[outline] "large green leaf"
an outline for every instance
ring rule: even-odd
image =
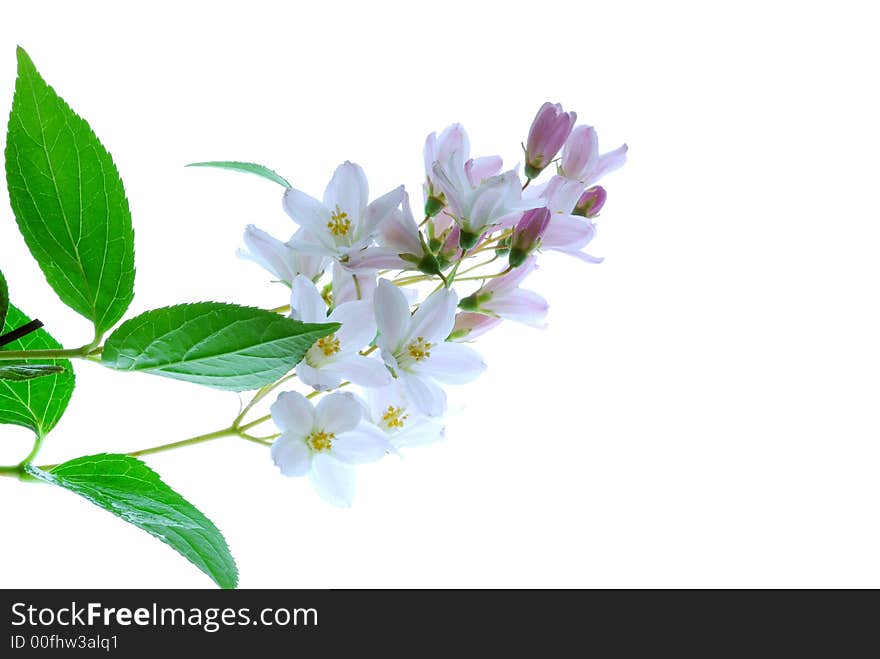
[[[121,454],[100,454],[77,458],[45,471],[31,465],[26,468],[32,476],[72,491],[166,543],[213,579],[221,588],[234,588],[237,583],[237,568],[222,534],[208,518],[179,494],[163,482],[159,475],[138,459]]]
[[[50,284],[63,302],[93,322],[98,333],[108,330],[122,317],[133,297],[134,269],[134,240],[128,203],[121,180],[111,157],[90,128],[41,77],[26,52],[18,48],[18,71],[5,151],[7,180],[12,208],[25,241]]]
[[[9,302],[7,283],[1,271],[0,273],[0,330],[4,325]]]
[[[44,436],[57,424],[68,404],[76,381],[69,360],[43,360],[5,361],[0,362],[1,367],[46,365],[61,367],[63,372],[21,381],[0,378],[0,423],[20,425],[32,430],[40,436]],[[16,350],[37,350],[58,349],[62,347],[45,330],[39,329],[2,347],[0,351]],[[29,322],[28,317],[10,303],[3,333],[13,330]]]
[[[205,302],[179,305],[149,311],[124,322],[106,341],[101,360],[106,366],[120,370],[147,372],[227,390],[240,391],[256,389],[273,382],[288,373],[302,358],[315,341],[338,330],[339,324],[305,324],[266,310],[223,303]]]
[[[257,175],[279,184],[286,188],[292,187],[289,182],[276,172],[264,166],[255,163],[234,161],[208,161],[188,164],[187,167],[208,167],[226,169],[245,173],[249,173]]]

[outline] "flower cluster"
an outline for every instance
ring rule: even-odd
[[[596,132],[591,126],[576,126],[576,114],[546,102],[538,111],[525,142],[525,181],[516,168],[504,170],[500,156],[471,158],[468,135],[458,123],[428,136],[424,148],[424,219],[418,223],[403,185],[371,200],[366,175],[360,166],[347,161],[336,169],[320,200],[290,186],[284,193],[283,208],[299,228],[286,243],[250,225],[246,230],[244,255],[268,269],[276,279],[290,287],[290,315],[299,321],[339,323],[338,331],[317,341],[295,369],[296,377],[311,390],[307,395],[291,391],[279,394],[270,414],[280,431],[271,448],[272,459],[285,476],[310,476],[318,492],[332,504],[350,505],[353,494],[352,465],[374,461],[403,448],[431,443],[444,435],[445,385],[466,384],[486,369],[480,355],[466,344],[506,320],[542,327],[549,305],[539,294],[521,287],[543,251],[555,250],[595,264],[602,260],[583,252],[596,233],[595,220],[606,200],[606,191],[595,183],[625,163],[627,146],[600,155]],[[529,185],[553,163],[557,172],[543,184]]]

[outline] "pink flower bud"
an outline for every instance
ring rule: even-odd
[[[579,215],[588,218],[593,218],[597,216],[601,210],[607,198],[607,193],[602,186],[594,186],[584,191],[578,201],[572,214]]]
[[[458,341],[472,340],[485,333],[502,322],[501,318],[470,312],[460,312],[455,317],[455,321],[453,329],[449,336],[449,340]]]
[[[525,174],[530,179],[536,178],[540,173],[553,159],[568,138],[576,121],[576,112],[564,112],[561,105],[547,102],[541,106],[531,126],[526,146],[526,157]]]
[[[537,248],[550,222],[551,215],[548,208],[537,208],[526,211],[514,229],[510,247],[509,258],[509,265],[515,268],[521,266],[532,252]]]
[[[579,181],[584,181],[596,168],[599,159],[598,148],[598,139],[595,129],[589,126],[578,126],[571,133],[562,150],[560,166],[560,173],[567,179]]]

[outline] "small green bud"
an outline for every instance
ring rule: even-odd
[[[422,272],[429,275],[437,275],[441,273],[439,261],[433,254],[427,254],[417,263],[417,268]]]
[[[532,165],[533,164],[526,163],[524,167],[524,173],[528,179],[534,179],[538,177],[543,169],[543,167],[539,168]]]
[[[459,246],[466,250],[473,248],[478,243],[481,234],[467,231],[461,229],[459,236]]]
[[[526,261],[529,256],[529,252],[518,248],[511,248],[509,252],[508,262],[511,267],[515,268],[519,267]]]
[[[434,217],[444,209],[446,204],[441,192],[440,197],[434,196],[433,194],[429,196],[425,204],[425,213],[427,217]]]

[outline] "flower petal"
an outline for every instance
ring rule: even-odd
[[[339,373],[343,378],[363,387],[380,387],[389,384],[392,378],[385,364],[378,360],[357,354],[336,359],[332,368]]]
[[[545,326],[545,320],[549,306],[546,300],[538,294],[532,291],[524,289],[517,289],[512,291],[496,295],[483,307],[503,318],[519,322],[536,327],[541,328]]]
[[[326,304],[314,283],[303,275],[297,275],[291,285],[291,294],[290,301],[291,311],[290,315],[294,319],[309,323],[327,323]]]
[[[498,174],[503,166],[503,162],[501,156],[489,156],[472,159],[465,163],[465,171],[469,181],[473,187],[478,187],[482,181]]]
[[[314,409],[310,401],[298,392],[282,392],[270,408],[270,413],[275,424],[283,433],[289,432],[298,433],[304,436],[311,432],[314,425],[315,417]]]
[[[340,352],[350,352],[360,350],[372,342],[376,335],[377,330],[373,308],[373,304],[367,300],[347,302],[337,305],[327,320],[342,324],[335,334],[340,343]]]
[[[408,397],[416,408],[425,415],[435,417],[440,416],[446,411],[446,395],[442,388],[432,379],[403,372],[400,377],[405,387]]]
[[[413,316],[407,338],[413,339],[421,336],[427,341],[433,343],[444,341],[453,328],[455,320],[455,313],[458,302],[456,293],[451,289],[442,288],[429,296],[420,306]]]
[[[334,439],[332,443],[331,454],[341,461],[350,464],[359,464],[377,461],[383,457],[391,448],[385,433],[371,424],[361,422],[355,429],[341,434]]]
[[[405,297],[398,287],[383,278],[379,282],[374,298],[374,307],[377,325],[382,345],[392,352],[406,339],[411,318],[409,306]]]
[[[328,433],[339,434],[354,429],[362,419],[362,409],[359,403],[350,395],[342,393],[332,393],[322,398],[315,409],[315,426]]]
[[[423,446],[440,440],[445,438],[445,427],[440,423],[436,421],[423,419],[411,425],[407,425],[401,431],[390,436],[389,441],[394,449]]]
[[[338,306],[346,302],[361,300],[372,300],[376,287],[376,275],[362,272],[356,275],[358,283],[355,287],[355,275],[334,262],[332,274],[332,293],[334,306]]]
[[[321,453],[313,457],[310,474],[312,484],[321,497],[327,502],[340,507],[351,507],[354,495],[354,472],[353,468],[341,462],[330,455]]]
[[[606,175],[618,169],[624,165],[627,158],[628,146],[624,144],[618,148],[599,157],[597,166],[592,174],[585,182],[586,186],[596,182]]]
[[[362,220],[367,204],[369,191],[366,177],[364,171],[359,165],[346,161],[336,169],[324,195],[324,206],[332,213],[338,205],[340,210],[347,213],[353,225],[357,225]]]
[[[297,477],[302,476],[309,472],[312,460],[312,453],[303,440],[301,435],[290,433],[284,433],[271,445],[270,454],[275,465],[279,467],[282,474],[289,477]]]
[[[319,367],[314,367],[308,364],[303,360],[297,366],[295,371],[298,378],[305,384],[312,387],[317,391],[326,391],[334,389],[340,385],[342,381],[342,376],[336,368],[335,362],[329,362]]]
[[[294,264],[296,259],[294,250],[286,244],[253,225],[248,225],[244,235],[244,242],[248,251],[239,250],[238,255],[243,258],[255,262],[271,273],[279,280],[289,284],[295,275]]]
[[[417,364],[417,373],[428,375],[442,382],[450,384],[463,384],[476,378],[486,369],[486,365],[479,354],[470,347],[457,343],[443,342],[431,347],[429,358]]]
[[[545,232],[541,242],[541,249],[558,250],[580,249],[591,241],[595,233],[595,225],[586,218],[570,215],[554,215],[551,220]]]
[[[283,208],[291,218],[301,226],[309,230],[315,237],[319,237],[327,233],[327,224],[330,219],[330,211],[318,200],[294,188],[289,188],[284,192],[283,203]]]
[[[404,185],[398,187],[373,201],[366,209],[366,216],[364,221],[363,236],[369,236],[373,234],[384,220],[386,220],[401,203],[403,199],[404,191]]]

